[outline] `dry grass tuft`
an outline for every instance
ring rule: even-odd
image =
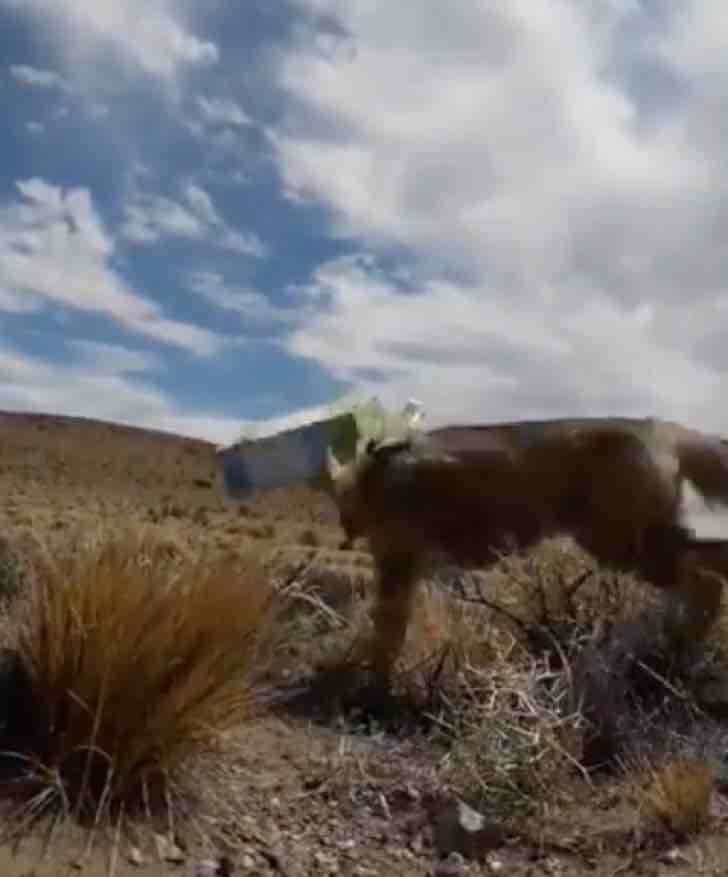
[[[673,757],[660,766],[647,769],[634,791],[638,810],[649,825],[667,830],[681,837],[697,834],[708,822],[712,795],[716,778],[716,765],[709,761],[685,757]]]
[[[435,682],[448,688],[461,669],[468,667],[476,669],[489,666],[513,645],[513,638],[484,607],[457,601],[432,582],[427,582],[417,591],[404,648],[398,663],[398,675],[401,681],[415,683],[418,676],[429,677],[428,688]],[[438,679],[432,678],[436,672]]]
[[[300,545],[312,547],[319,547],[321,543],[319,535],[313,528],[305,528],[300,533],[297,541]]]
[[[190,756],[214,745],[220,734],[246,720],[251,713],[251,680],[270,621],[271,593],[266,577],[252,559],[235,569],[228,558],[209,565],[201,558],[185,564],[170,555],[166,543],[131,529],[120,535],[99,534],[76,542],[61,556],[40,558],[28,598],[19,608],[18,658],[28,678],[34,721],[25,731],[22,753],[35,782],[52,783],[65,807],[80,815],[131,805],[164,786],[164,778]]]

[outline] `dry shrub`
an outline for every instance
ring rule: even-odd
[[[449,742],[450,750],[442,779],[467,798],[482,796],[485,807],[511,810],[539,805],[571,787],[575,778],[590,781],[586,766],[616,766],[625,746],[631,747],[638,737],[654,737],[655,727],[669,719],[692,722],[690,703],[665,675],[668,671],[660,639],[661,595],[632,577],[601,571],[587,556],[564,540],[550,540],[530,552],[505,556],[491,573],[452,575],[438,591],[432,581],[416,603],[401,664],[407,674],[429,666],[427,709]],[[460,595],[460,605],[442,591]]]
[[[569,679],[567,674],[551,670],[546,659],[522,656],[516,661],[512,653],[505,653],[482,667],[467,666],[460,673],[458,692],[446,700],[447,709],[441,710],[437,720],[450,743],[447,759],[443,760],[438,779],[475,805],[504,818],[554,801],[575,776],[587,776],[579,764],[584,723],[578,710],[569,709]]]
[[[444,684],[464,666],[476,668],[487,666],[509,648],[514,640],[486,608],[453,599],[433,582],[422,583],[416,594],[403,651],[398,662],[399,680],[410,677],[410,684],[419,675],[429,676],[428,687],[434,682],[433,674],[437,673],[439,684]]]
[[[250,538],[253,539],[274,539],[276,534],[276,529],[274,525],[270,523],[264,523],[259,525],[252,525],[242,528],[242,532]],[[241,530],[237,530],[236,532],[241,532]]]
[[[648,767],[634,786],[633,793],[638,810],[649,827],[663,829],[681,837],[697,834],[707,824],[710,813],[710,806],[717,773],[716,765],[711,761],[683,756],[671,758],[658,767]]]
[[[276,623],[274,635],[271,640],[275,652],[285,660],[295,655],[300,659],[293,675],[305,670],[306,663],[311,667],[330,658],[332,652],[338,653],[356,637],[357,628],[361,627],[364,603],[361,598],[363,586],[349,570],[328,566],[299,555],[290,559],[272,558],[270,562],[271,578],[276,594]]]
[[[428,719],[433,739],[444,743],[447,754],[439,763],[438,783],[479,808],[505,819],[554,799],[566,778],[585,773],[579,765],[584,725],[579,709],[572,709],[571,677],[567,667],[552,668],[548,654],[532,655],[517,638],[521,630],[508,616],[485,606],[456,600],[431,579],[418,590],[404,648],[397,665],[396,692],[401,707],[416,706]]]
[[[724,585],[722,593],[721,609],[714,627],[708,636],[707,647],[712,653],[712,657],[715,663],[724,671],[728,666],[728,576],[724,576]]]
[[[349,570],[318,563],[314,561],[304,561],[299,563],[299,568],[289,571],[287,577],[276,580],[279,596],[286,609],[287,614],[300,618],[307,616],[315,621],[319,629],[324,630],[328,628],[339,629],[346,627],[351,623],[355,600],[362,590],[360,584]]]
[[[189,756],[213,745],[221,733],[247,720],[251,709],[251,680],[270,619],[270,592],[267,580],[252,559],[234,570],[229,559],[208,565],[203,558],[184,565],[169,556],[168,545],[136,530],[114,535],[100,533],[73,543],[62,555],[40,559],[28,598],[20,607],[17,647],[20,663],[28,677],[35,720],[20,736],[23,754],[35,781],[51,778],[62,799],[80,813],[136,802],[141,791],[163,787],[163,779]]]

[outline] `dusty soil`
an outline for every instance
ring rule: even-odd
[[[225,788],[225,801],[210,810],[216,828],[208,851],[189,847],[182,836],[172,861],[161,861],[166,852],[141,835],[138,844],[103,830],[82,862],[89,833],[66,823],[49,840],[44,832],[26,832],[18,844],[0,846],[0,873],[8,876],[70,873],[82,866],[88,874],[222,874],[343,875],[574,874],[723,874],[728,867],[728,846],[724,832],[728,807],[718,782],[713,794],[708,825],[696,838],[647,837],[613,774],[587,784],[575,769],[570,791],[555,808],[548,804],[517,831],[494,828],[493,846],[476,861],[437,849],[435,827],[448,805],[449,790],[441,779],[450,751],[424,708],[378,718],[352,698],[343,703],[314,685],[315,665],[351,640],[357,621],[349,611],[372,582],[371,560],[364,544],[349,552],[336,549],[342,537],[334,507],[327,498],[305,488],[272,491],[241,506],[225,501],[212,444],[89,421],[4,413],[0,417],[0,532],[18,539],[41,533],[59,541],[73,528],[132,519],[155,529],[181,550],[197,551],[202,545],[223,553],[241,554],[253,547],[266,553],[273,573],[283,577],[309,563],[315,563],[322,581],[324,616],[308,615],[308,634],[279,649],[262,679],[260,712],[232,743],[224,763],[198,769],[219,771]]]

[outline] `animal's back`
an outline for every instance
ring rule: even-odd
[[[596,431],[606,431],[627,432],[644,439],[652,435],[656,428],[669,426],[665,423],[651,418],[603,417],[586,417],[582,418],[560,418],[545,420],[529,420],[466,425],[451,425],[427,431],[427,441],[443,452],[454,454],[501,448],[523,449],[543,441],[560,437],[583,435]]]
[[[389,456],[386,462],[375,464],[361,482],[366,504],[386,542],[390,540],[402,522],[406,522],[407,537],[438,545],[460,559],[479,562],[511,541],[525,546],[548,534],[596,526],[612,531],[630,515],[624,505],[644,508],[635,491],[646,494],[656,479],[645,443],[634,433],[641,421],[594,419],[588,420],[537,421],[476,427],[450,427],[430,431],[418,445]]]

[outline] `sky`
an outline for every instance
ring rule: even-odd
[[[5,118],[0,145],[0,408],[90,416],[228,442],[244,431],[275,428],[318,415],[346,392],[375,393],[389,406],[420,399],[432,424],[578,415],[660,416],[728,434],[723,388],[728,369],[728,17],[720,0],[399,0],[0,0],[0,92]]]

